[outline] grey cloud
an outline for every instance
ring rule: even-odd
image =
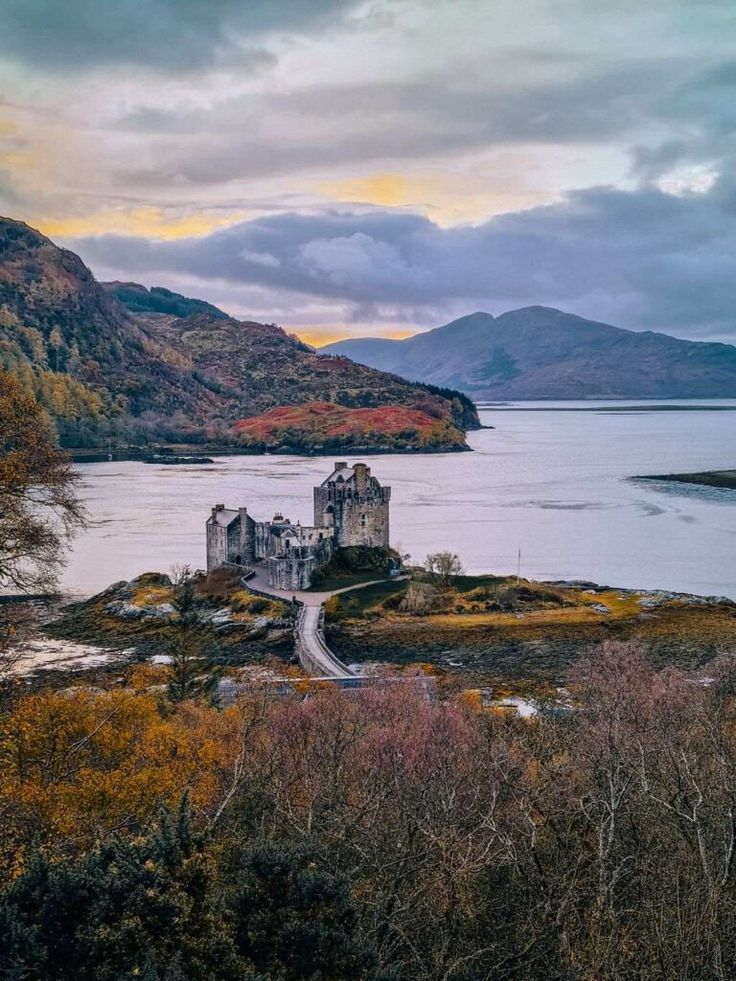
[[[164,0],[22,0],[3,0],[0,30],[0,53],[10,59],[48,71],[61,71],[115,64],[131,64],[171,70],[197,70],[227,58],[236,59],[242,69],[259,63],[265,55],[242,48],[245,42],[276,30],[297,31],[316,28],[349,4],[348,0]]]
[[[481,72],[462,79],[449,80],[440,74],[426,75],[411,82],[298,88],[288,92],[233,97],[211,107],[181,111],[137,110],[117,122],[119,129],[157,134],[156,156],[148,167],[122,170],[117,177],[121,183],[162,188],[174,180],[206,185],[358,162],[409,160],[506,144],[606,142],[641,129],[650,115],[651,93],[668,86],[674,65],[669,61],[641,60],[614,67],[596,67],[580,72],[576,78],[523,84],[498,84]]]
[[[382,307],[389,319],[416,316],[429,327],[447,310],[500,309],[536,303],[558,306],[580,314],[638,329],[653,328],[688,336],[736,337],[736,278],[733,274],[733,257],[736,252],[736,185],[723,178],[706,194],[675,197],[651,188],[631,192],[602,188],[577,191],[562,203],[498,217],[478,226],[443,229],[417,215],[376,210],[362,214],[331,212],[316,215],[282,214],[243,223],[198,239],[164,242],[117,236],[102,236],[69,243],[92,264],[158,279],[165,285],[167,274],[193,277],[205,293],[208,283],[269,290],[276,305],[283,294],[298,294],[330,304],[343,303],[355,311]]]
[[[656,179],[678,165],[710,161],[733,172],[736,153],[736,61],[730,60],[713,64],[707,68],[689,72],[685,77],[672,82],[651,101],[651,116],[653,120],[671,126],[677,134],[654,146],[636,146],[632,150],[633,174],[648,180]]]

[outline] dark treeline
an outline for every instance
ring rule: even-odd
[[[6,705],[0,733],[0,860],[5,877],[0,904],[0,977],[18,979],[219,979],[252,978],[297,979],[726,979],[736,976],[736,658],[722,658],[700,682],[670,669],[656,674],[635,645],[610,644],[581,661],[569,683],[575,711],[523,719],[484,709],[467,695],[432,703],[402,686],[347,696],[331,690],[279,700],[255,689],[224,710],[198,700],[170,701],[156,669],[141,668],[114,689],[28,694]]]

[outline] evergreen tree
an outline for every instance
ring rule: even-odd
[[[240,853],[234,874],[235,890],[231,902],[235,941],[240,955],[268,977],[289,981],[357,979],[376,976],[368,973],[372,960],[367,949],[358,938],[355,914],[346,878],[321,869],[316,855],[307,845],[283,846],[262,843]]]
[[[31,981],[118,981],[140,977],[156,981],[225,981],[256,976],[237,955],[226,925],[226,913],[216,898],[214,866],[199,841],[191,835],[186,801],[176,818],[164,813],[146,837],[125,841],[114,839],[84,857],[54,863],[38,854],[21,877],[6,891],[0,906],[0,976],[9,981],[22,978]]]
[[[171,661],[167,691],[169,699],[175,703],[199,697],[209,697],[212,701],[216,700],[217,687],[222,673],[222,665],[208,638],[204,634],[201,614],[195,588],[195,578],[188,566],[184,566],[174,572],[174,592],[173,605],[177,613],[177,618],[171,628],[168,644]]]

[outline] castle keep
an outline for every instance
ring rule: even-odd
[[[279,513],[269,522],[258,522],[248,512],[248,508],[229,509],[217,504],[207,521],[207,570],[228,566],[249,568],[261,560],[266,564],[270,586],[288,590],[306,589],[310,584],[314,572],[326,564],[336,548],[350,546],[389,547],[389,514],[390,488],[381,486],[366,464],[358,463],[351,467],[345,462],[339,461],[330,476],[314,489],[314,526],[293,524]]]

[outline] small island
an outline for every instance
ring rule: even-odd
[[[646,475],[638,476],[634,479],[653,481],[667,481],[727,489],[736,490],[736,469],[701,472],[668,474],[662,475]]]

